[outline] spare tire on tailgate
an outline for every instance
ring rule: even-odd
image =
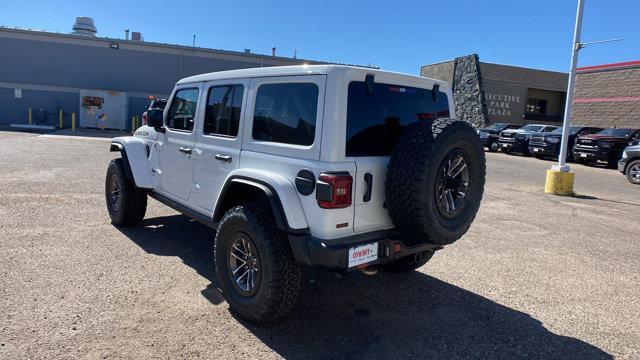
[[[441,118],[433,121],[419,121],[407,126],[396,146],[389,161],[385,186],[387,210],[396,228],[402,232],[408,245],[427,243],[438,245],[451,244],[465,234],[473,221],[479,208],[484,189],[486,168],[484,150],[475,129],[467,122],[445,118]]]

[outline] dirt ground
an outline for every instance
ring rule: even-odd
[[[640,358],[640,187],[631,184],[615,170],[574,165],[577,197],[565,198],[542,194],[547,161],[501,154],[488,154],[488,177],[485,196],[477,220],[464,238],[443,250],[418,271],[403,275],[380,273],[375,277],[353,272],[342,277],[313,268],[306,271],[305,286],[299,306],[290,317],[279,323],[256,327],[233,317],[217,289],[212,263],[213,232],[151,199],[143,226],[119,229],[110,224],[104,202],[104,175],[108,161],[116,155],[109,153],[106,139],[0,131],[0,320],[0,359],[49,358],[231,358],[368,359],[409,358],[511,358],[579,359]]]

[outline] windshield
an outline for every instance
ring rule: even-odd
[[[599,132],[598,135],[604,135],[620,137],[628,137],[632,134],[634,130],[632,129],[618,129],[613,128],[609,129],[606,129],[602,131]]]
[[[544,127],[541,125],[527,125],[521,128],[522,130],[535,132],[539,131]]]
[[[573,135],[575,134],[583,128],[580,126],[571,126],[569,132],[569,133]],[[563,128],[561,127],[557,128],[551,133],[558,134],[562,134],[562,132]]]
[[[486,130],[498,131],[498,132],[503,130],[508,125],[505,123],[496,123],[486,127]]]
[[[551,132],[557,129],[557,127],[551,126],[545,126],[544,128],[539,131],[544,132]]]

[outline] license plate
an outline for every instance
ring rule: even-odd
[[[539,152],[541,150],[538,148],[533,148],[534,153],[535,152]]]
[[[348,267],[350,268],[359,265],[374,261],[378,259],[378,243],[372,243],[358,246],[350,248],[348,252]]]
[[[586,158],[588,155],[585,153],[580,153],[580,156],[584,158]]]
[[[509,147],[509,144],[502,144],[502,147],[505,148]]]

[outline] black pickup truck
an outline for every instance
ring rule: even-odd
[[[539,133],[532,135],[529,144],[529,151],[535,158],[553,157],[557,158],[560,152],[560,145],[562,134],[562,128],[559,128],[549,133]],[[603,130],[602,128],[577,125],[569,127],[569,133],[568,144],[569,150],[567,153],[567,159],[572,159],[571,147],[574,143],[576,138],[584,135],[595,134]]]
[[[508,154],[514,152],[518,152],[529,157],[529,142],[532,135],[543,133],[548,133],[553,131],[558,128],[552,125],[532,124],[528,124],[518,129],[508,130],[501,131],[498,142],[499,146],[503,152]]]
[[[491,152],[496,152],[499,148],[498,139],[499,141],[500,134],[503,130],[512,129],[519,129],[522,125],[513,124],[507,123],[495,123],[487,127],[478,129],[477,132],[479,136],[484,147],[488,149]]]
[[[599,162],[605,162],[610,167],[616,167],[618,161],[621,157],[623,151],[633,140],[640,139],[640,129],[622,128],[609,128],[595,134],[578,137],[573,148],[573,154],[575,161],[579,163],[592,164]]]

